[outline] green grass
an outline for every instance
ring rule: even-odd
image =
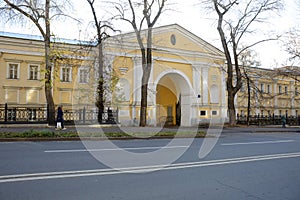
[[[4,132],[0,133],[0,138],[72,138],[87,137],[93,138],[97,137],[118,138],[153,138],[153,137],[157,138],[162,137],[162,138],[169,137],[171,138],[176,136],[177,137],[205,137],[206,133],[204,132],[199,132],[196,134],[192,132],[160,132],[153,135],[153,133],[133,133],[131,134],[115,132],[107,133],[91,133],[79,132],[81,133],[74,132],[58,131],[40,130],[36,130],[32,129],[27,131],[17,133],[13,132]]]

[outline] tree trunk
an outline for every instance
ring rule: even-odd
[[[150,75],[151,69],[151,64],[150,62],[150,67],[146,67],[143,71],[142,85],[141,90],[141,102],[140,119],[140,126],[145,127],[147,124],[147,105],[148,87],[148,83]]]
[[[143,73],[142,80],[141,97],[141,101],[140,120],[140,126],[144,127],[145,126],[147,125],[147,109],[148,83],[150,76],[152,65],[152,27],[148,27],[147,46],[147,50],[146,52],[142,50],[142,59]]]
[[[50,125],[54,125],[55,123],[55,108],[52,91],[52,65],[50,57],[51,50],[50,49],[50,20],[49,16],[50,4],[50,0],[46,0],[45,9],[45,18],[46,24],[45,22],[46,27],[46,31],[44,36],[45,46],[45,65],[46,63],[45,69],[46,67],[45,74],[45,92],[46,100],[48,105],[49,111],[48,122]]]
[[[229,124],[232,126],[236,124],[236,113],[234,101],[234,96],[235,96],[233,92],[229,90],[228,91],[228,104],[229,120]]]
[[[248,76],[247,77],[247,96],[248,100],[247,105],[248,103],[247,108],[247,124],[249,127],[250,123],[250,110],[251,98],[250,94],[251,96],[250,91],[251,93],[250,84],[250,80]]]
[[[98,38],[99,42],[98,46],[99,46],[98,58],[99,72],[98,91],[97,90],[98,94],[97,104],[98,110],[98,122],[101,123],[102,121],[102,115],[104,111],[104,100],[103,95],[104,91],[103,84],[103,53],[101,37],[100,33],[98,33]]]

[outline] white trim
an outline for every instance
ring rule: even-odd
[[[90,81],[90,71],[89,70],[90,68],[86,66],[82,66],[78,68],[78,74],[77,72],[78,81],[76,81],[80,84],[88,84]],[[86,82],[81,82],[81,78],[80,74],[81,76],[81,71],[82,71],[85,70],[87,71],[87,78]]]
[[[72,70],[73,72],[72,67],[68,66],[61,66],[60,69],[60,82],[65,83],[72,83]],[[70,69],[69,72],[69,81],[63,81],[63,69]]]
[[[27,75],[28,80],[35,81],[39,81],[40,79],[40,64],[30,63],[28,63],[28,77]],[[30,75],[31,69],[30,71],[31,66],[37,66],[37,79],[30,79]]]
[[[37,56],[44,56],[44,53],[37,52],[31,51],[24,51],[18,50],[2,49],[0,47],[0,52],[2,52],[12,54],[24,55]]]
[[[18,62],[7,62],[6,73],[6,79],[13,80],[17,80],[20,79],[20,63]],[[17,77],[16,79],[14,78],[10,78],[10,67],[11,63],[13,65],[17,65]]]

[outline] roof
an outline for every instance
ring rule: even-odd
[[[13,38],[17,38],[22,39],[29,40],[44,41],[43,37],[38,35],[32,35],[28,34],[16,33],[0,31],[0,36]],[[95,43],[90,41],[75,40],[62,38],[53,38],[52,36],[51,40],[52,42],[63,43],[75,45],[95,45]]]

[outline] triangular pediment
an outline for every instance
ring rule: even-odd
[[[157,51],[174,52],[192,54],[198,53],[204,55],[210,55],[216,57],[224,57],[223,52],[217,48],[181,26],[177,24],[170,24],[172,25],[161,26],[153,29],[152,33],[153,37],[152,42],[152,48]],[[123,45],[129,47],[133,47],[137,50],[139,48],[135,32],[130,32],[132,33],[123,34],[116,36],[119,43],[121,40]],[[147,31],[143,30],[141,35],[144,41],[144,45],[146,46]]]
[[[221,56],[223,56],[223,52],[218,49],[204,40],[182,27],[177,24],[172,24],[174,25],[171,25],[159,27],[153,30],[153,45],[156,46],[164,48],[168,48],[176,50],[180,50],[187,51],[196,52]]]

